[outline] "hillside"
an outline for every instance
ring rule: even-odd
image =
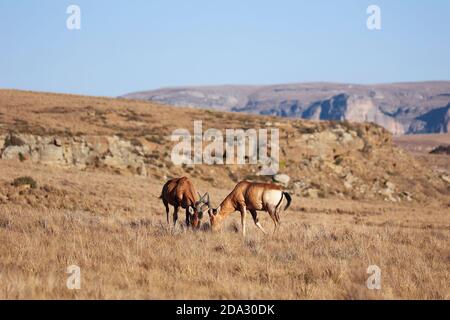
[[[273,117],[177,108],[149,102],[5,90],[0,91],[0,299],[343,299],[448,299],[449,266],[448,261],[450,182],[448,169],[428,168],[427,158],[419,159],[393,145],[391,134],[377,125],[281,119]],[[169,137],[175,128],[193,130],[193,120],[203,120],[205,128],[239,128],[276,127],[280,129],[281,172],[292,178],[285,188],[293,195],[292,207],[281,215],[282,225],[276,234],[262,235],[248,218],[248,234],[245,239],[241,237],[239,213],[232,214],[225,222],[221,232],[210,233],[208,218],[203,218],[201,229],[196,232],[187,231],[182,225],[183,214],[175,228],[167,224],[164,209],[159,197],[163,183],[171,176],[185,175],[192,179],[198,191],[211,193],[212,205],[217,206],[239,179],[271,179],[255,176],[257,166],[174,166],[169,155],[173,143]],[[369,290],[366,285],[367,267],[375,264],[382,269],[382,290]],[[81,267],[81,290],[69,290],[66,284],[70,264]],[[262,225],[269,231],[272,227],[270,219],[263,211],[259,216]]]
[[[450,110],[450,82],[441,82],[403,83],[368,85],[325,83],[313,83],[260,86],[233,86],[189,87],[171,88],[126,94],[124,98],[145,100],[166,103],[172,105],[197,107],[225,111],[231,111],[317,120],[347,120],[353,122],[374,122],[384,127],[394,134],[436,133],[449,132]]]
[[[312,197],[368,199],[382,199],[395,202],[408,201],[436,201],[448,195],[446,181],[435,172],[429,170],[406,153],[392,145],[392,136],[381,127],[368,124],[353,124],[346,122],[319,122],[282,119],[273,117],[205,111],[197,109],[182,109],[151,103],[116,99],[96,98],[12,91],[0,91],[0,150],[2,159],[11,159],[84,169],[98,169],[124,174],[134,174],[156,178],[162,181],[173,176],[188,175],[202,179],[213,186],[231,187],[241,179],[266,180],[271,178],[255,176],[259,169],[258,165],[174,166],[169,155],[175,143],[171,141],[171,133],[178,128],[185,128],[193,132],[193,120],[203,120],[204,131],[208,128],[280,128],[280,173],[290,176],[288,188],[299,196]]]

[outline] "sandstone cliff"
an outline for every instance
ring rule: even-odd
[[[127,94],[125,98],[160,102],[178,106],[186,106],[228,111],[242,112],[298,118],[319,120],[346,120],[354,122],[374,122],[384,127],[394,134],[413,133],[432,133],[449,132],[448,117],[448,105],[450,101],[450,82],[425,82],[421,83],[410,83],[367,85],[337,84],[331,83],[314,83],[261,86],[225,86],[172,88]]]

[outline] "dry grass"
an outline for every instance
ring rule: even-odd
[[[414,204],[397,205],[380,202],[294,199],[294,206],[282,218],[282,227],[278,234],[264,237],[253,226],[249,227],[247,239],[243,239],[239,232],[238,213],[231,216],[220,233],[214,234],[207,231],[185,232],[181,226],[174,232],[166,225],[163,206],[156,197],[163,182],[135,177],[127,177],[97,172],[86,172],[5,161],[1,161],[0,185],[0,298],[5,299],[85,299],[118,299],[122,298],[167,299],[189,298],[194,299],[411,299],[449,299],[450,262],[449,241],[450,231],[448,207],[421,208]],[[382,290],[376,291],[368,290],[365,285],[367,266],[377,264],[382,269]],[[80,266],[82,274],[82,290],[72,291],[66,288],[66,268],[73,264]],[[32,176],[38,183],[38,189],[25,189],[12,186],[11,182],[19,176]],[[210,189],[215,205],[229,190],[216,188]],[[263,225],[270,229],[272,225],[266,215],[260,214]],[[203,180],[195,180],[198,189],[203,192],[207,186]]]

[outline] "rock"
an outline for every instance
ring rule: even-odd
[[[356,177],[349,173],[344,178],[344,187],[347,189],[353,189],[353,185],[358,179]]]
[[[57,165],[61,165],[65,163],[63,153],[63,148],[57,146],[53,144],[49,144],[45,145],[42,145],[39,149],[38,151],[39,155],[39,161],[43,163]]]
[[[308,188],[310,189],[306,189],[304,193],[304,196],[315,199],[319,197],[319,190],[314,188]]]
[[[96,148],[90,146],[85,138],[79,137],[74,137],[67,146],[64,146],[64,156],[67,162],[79,168],[85,168],[88,164],[94,165],[98,165],[97,160],[102,154],[97,152]]]
[[[8,197],[5,195],[0,194],[0,204],[6,204],[8,201]]]
[[[62,146],[62,142],[61,139],[57,138],[55,138],[54,141],[54,145],[60,147]]]
[[[450,183],[450,176],[444,175],[443,176],[442,174],[441,179],[448,183]]]
[[[284,174],[277,174],[272,177],[272,178],[274,182],[280,183],[286,186],[288,185],[291,179],[288,175]]]
[[[114,169],[128,169],[132,171],[137,172],[142,175],[146,175],[146,171],[145,168],[141,168],[144,162],[145,153],[144,155],[142,146],[134,146],[130,141],[124,140],[116,136],[112,137],[108,137],[108,151],[105,156],[101,157],[100,163]]]
[[[388,181],[386,181],[384,185],[385,185],[385,188],[379,191],[379,194],[383,195],[385,197],[384,200],[387,201],[395,202],[399,201],[399,199],[394,197],[395,189],[395,184],[392,183]]]
[[[143,177],[147,176],[147,171],[145,166],[146,165],[142,163],[137,169],[137,173],[141,176],[145,176]]]
[[[344,181],[344,187],[347,189],[352,189],[353,187],[351,183],[347,181]]]
[[[0,151],[4,148],[6,136],[4,135],[0,135]]]
[[[89,136],[84,139],[85,142],[89,148],[99,154],[103,154],[107,152],[109,147],[110,142],[106,137],[100,136]]]
[[[25,145],[25,142],[18,135],[14,134],[9,134],[6,138],[4,144],[4,145],[8,147],[11,146],[21,146]]]
[[[307,184],[303,181],[297,181],[295,182],[294,182],[293,186],[295,191],[299,191],[304,190],[307,186]]]
[[[6,147],[1,156],[2,159],[17,160],[22,160],[20,161],[26,160],[30,158],[30,150],[29,146],[25,145],[21,145],[23,146],[12,146]]]
[[[391,183],[393,182],[386,181],[385,184],[386,188],[390,190],[395,191],[395,186],[396,188],[395,184]]]
[[[405,191],[401,193],[400,196],[405,199],[405,200],[410,202],[411,200],[412,202],[412,194],[408,192]]]
[[[66,137],[36,136],[28,134],[11,134],[2,137],[2,147],[4,144],[4,150],[0,149],[2,159],[30,160],[33,162],[55,165],[74,166],[81,169],[99,166],[110,168],[114,170],[129,171],[143,176],[147,176],[147,171],[145,166],[146,152],[141,144],[126,140],[116,136],[84,136]]]

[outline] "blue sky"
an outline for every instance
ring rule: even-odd
[[[293,1],[235,0],[158,0],[71,0],[0,0],[0,88],[9,88],[94,95],[114,96],[133,91],[183,85],[242,84],[265,84],[322,81],[365,83],[435,80],[450,80],[450,0],[421,1],[417,0],[343,0]],[[381,8],[382,31],[369,31],[366,26],[366,8],[374,3]],[[71,3],[81,7],[81,30],[70,31],[66,28],[67,8]]]

